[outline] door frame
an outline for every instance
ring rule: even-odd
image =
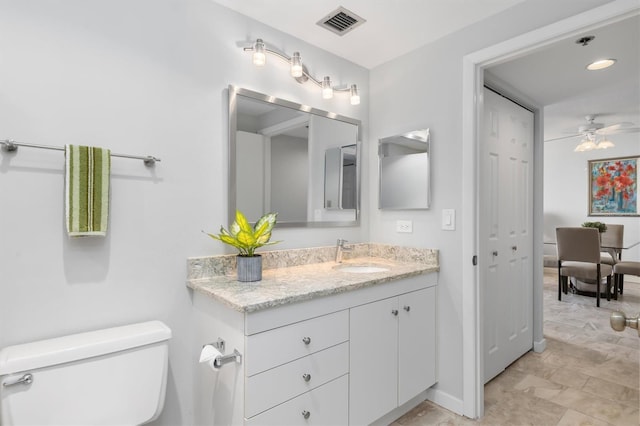
[[[640,13],[637,0],[616,0],[612,2],[472,53],[463,57],[462,124],[462,237],[463,281],[462,304],[463,349],[463,414],[471,419],[484,416],[483,349],[483,318],[482,295],[479,269],[472,264],[472,259],[478,252],[478,214],[480,200],[478,194],[478,157],[483,109],[484,68],[504,62],[565,38],[578,35],[585,31],[615,22]],[[534,210],[533,214],[534,242],[533,254],[534,288],[533,302],[534,350],[543,351],[546,345],[542,329],[543,287],[535,284],[542,281],[543,264],[542,259],[542,231],[543,217],[542,213],[543,127],[542,117],[539,110],[535,117],[534,152]]]

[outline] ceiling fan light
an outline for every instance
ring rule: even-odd
[[[586,69],[591,71],[604,69],[609,67],[615,64],[617,60],[615,59],[610,58],[608,59],[604,59],[595,61],[591,63],[586,66]]]
[[[580,144],[576,146],[577,147],[573,150],[576,152],[580,152],[589,151],[595,149],[597,149],[597,145],[594,141],[587,137],[587,138],[583,139]]]
[[[604,139],[598,143],[597,146],[598,149],[604,149],[611,148],[615,147],[615,144],[611,141],[607,139]]]

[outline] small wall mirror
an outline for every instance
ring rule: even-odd
[[[229,93],[229,215],[234,218],[236,208],[252,220],[257,220],[265,212],[278,212],[277,227],[301,227],[355,226],[359,224],[359,167],[360,121],[230,85]]]
[[[356,158],[357,154],[356,144],[347,146],[330,148],[326,150],[325,159],[325,209],[355,209],[357,202],[356,196],[357,192]]]
[[[385,138],[379,139],[379,166],[380,184],[379,209],[428,209],[430,204],[430,134],[429,129],[421,129]]]

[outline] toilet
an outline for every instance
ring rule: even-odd
[[[168,367],[168,341],[171,336],[171,330],[158,320],[76,334],[7,347],[0,351],[0,426],[40,425],[139,425],[155,420],[160,414],[164,404]]]

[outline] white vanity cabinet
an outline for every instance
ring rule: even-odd
[[[299,301],[246,312],[242,312],[200,292],[194,292],[194,306],[199,340],[204,342],[224,339],[227,354],[236,349],[242,354],[242,361],[224,364],[218,371],[212,371],[203,364],[198,371],[195,418],[198,424],[227,425],[314,425],[323,426],[366,425],[393,411],[435,383],[435,334],[437,273],[427,273]]]
[[[431,287],[355,307],[350,309],[350,385],[349,400],[350,406],[349,425],[367,425],[389,412],[402,405],[435,383],[435,322],[436,318],[435,303],[435,287]]]

